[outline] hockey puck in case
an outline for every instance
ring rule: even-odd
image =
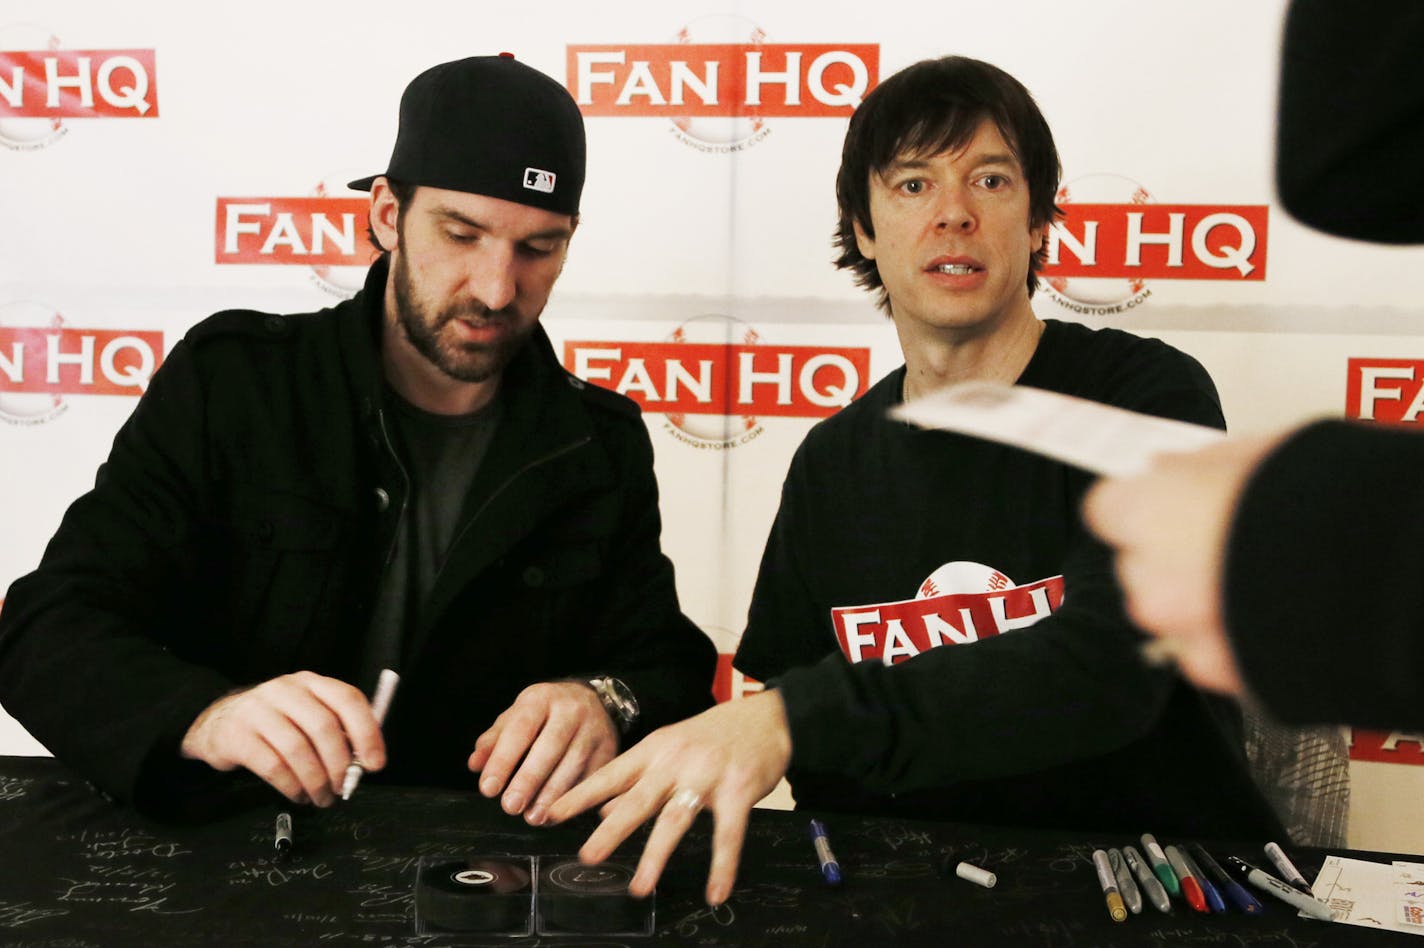
[[[528,934],[531,930],[531,906],[532,894],[530,862],[526,857],[454,859],[442,857],[421,859],[416,884],[416,931],[420,934],[436,931],[449,931]]]
[[[636,899],[627,892],[634,873],[630,867],[615,862],[586,867],[575,858],[555,858],[541,860],[538,902],[540,932],[550,934],[574,933],[589,934],[638,934],[647,932],[651,926],[654,898]]]

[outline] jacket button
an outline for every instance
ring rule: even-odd
[[[376,505],[379,512],[384,512],[390,507],[390,496],[386,490],[379,487],[375,489]]]
[[[287,327],[287,319],[284,315],[273,314],[267,316],[264,320],[264,326],[267,331],[274,334],[278,334],[286,331]]]
[[[542,585],[546,578],[543,570],[537,566],[529,566],[524,571],[522,575],[523,580],[526,585],[532,587],[537,587]]]

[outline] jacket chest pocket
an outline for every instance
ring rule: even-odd
[[[229,583],[232,629],[237,658],[257,678],[294,670],[303,644],[319,629],[335,621],[346,550],[351,532],[350,518],[329,505],[293,493],[248,488],[234,490],[228,526],[232,547]]]
[[[554,596],[567,592],[593,580],[602,573],[604,560],[598,544],[589,542],[561,547],[524,560],[516,577],[522,589],[528,594]]]

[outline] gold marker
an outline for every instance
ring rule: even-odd
[[[1115,883],[1115,876],[1107,854],[1104,850],[1098,849],[1093,852],[1092,857],[1100,885],[1105,896],[1106,904],[1110,915],[1115,922],[1122,922],[1126,920],[1128,911]]]

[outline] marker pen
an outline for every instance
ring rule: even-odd
[[[1214,913],[1224,913],[1227,907],[1222,894],[1208,877],[1204,873],[1187,848],[1178,847],[1177,851],[1192,877],[1196,880],[1201,888],[1208,907]]]
[[[1243,912],[1252,915],[1262,914],[1265,910],[1261,903],[1228,874],[1204,848],[1198,844],[1192,843],[1191,847],[1195,863],[1207,872],[1225,896]]]
[[[823,877],[829,885],[839,885],[842,880],[839,864],[831,850],[825,827],[821,821],[812,818],[809,829]]]
[[[1179,878],[1182,895],[1191,907],[1199,913],[1208,913],[1209,909],[1204,893],[1198,882],[1187,867],[1177,847],[1168,845],[1165,852],[1172,869]]]
[[[378,726],[382,725],[400,677],[390,668],[381,670],[372,700],[372,713]],[[364,773],[364,766],[359,759],[353,758],[345,773],[341,790],[342,800],[349,800]]]
[[[1334,912],[1326,903],[1304,894],[1256,867],[1234,856],[1227,858],[1227,868],[1239,878],[1243,878],[1254,886],[1299,909],[1311,917],[1327,921],[1334,920]]]
[[[1141,914],[1143,907],[1143,901],[1140,891],[1133,878],[1121,851],[1115,848],[1108,850],[1109,865],[1113,870],[1117,885],[1126,905],[1132,914]]]
[[[1100,886],[1104,894],[1107,907],[1111,918],[1116,922],[1122,922],[1126,920],[1128,912],[1115,884],[1115,877],[1106,852],[1100,849],[1093,852],[1092,857]]]
[[[293,842],[292,818],[290,812],[282,811],[276,815],[274,830],[274,847],[277,851],[279,859],[289,855]]]
[[[996,874],[969,863],[961,861],[956,866],[955,873],[957,877],[974,883],[986,888],[992,888],[996,885],[997,879]]]
[[[1264,851],[1270,861],[1280,873],[1283,880],[1305,894],[1313,897],[1313,890],[1303,876],[1287,856],[1279,845],[1274,842],[1269,842],[1264,846]]]
[[[1174,896],[1181,894],[1179,882],[1162,849],[1151,834],[1143,834],[1141,838],[1145,853],[1152,866],[1153,871],[1161,881],[1167,892]]]
[[[1122,849],[1125,861],[1138,880],[1149,901],[1162,913],[1172,913],[1170,898],[1159,880],[1147,866],[1135,848],[1129,844]]]

